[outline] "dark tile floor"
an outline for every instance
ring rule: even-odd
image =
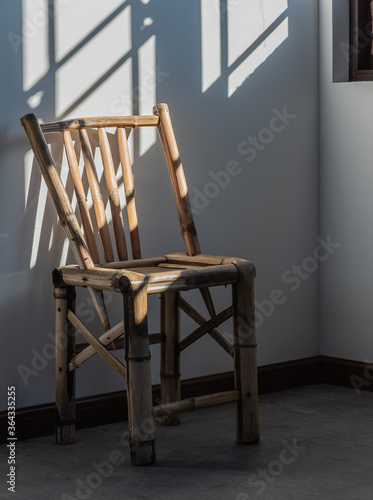
[[[182,425],[175,427],[157,426],[157,464],[144,467],[135,467],[130,465],[125,423],[78,431],[76,444],[67,446],[56,446],[53,436],[18,442],[16,448],[16,494],[7,492],[6,480],[8,451],[5,446],[0,446],[0,498],[54,500],[90,499],[155,500],[296,500],[333,499],[354,500],[373,500],[373,393],[358,394],[353,390],[325,385],[317,385],[265,395],[260,398],[261,442],[255,445],[235,445],[235,427],[234,404],[183,414]]]

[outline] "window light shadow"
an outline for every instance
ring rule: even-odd
[[[139,3],[133,0],[110,0],[101,5],[98,12],[79,21],[79,14],[71,30],[71,36],[66,37],[66,23],[71,23],[68,5],[50,0],[42,0],[36,4],[23,0],[23,19],[36,19],[40,12],[48,13],[38,27],[36,35],[28,38],[23,47],[23,90],[30,108],[47,121],[79,116],[149,114],[156,103],[156,36],[150,32],[154,29],[154,19],[147,14],[147,2]],[[60,266],[67,263],[69,251],[69,243],[54,227],[56,220],[48,214],[49,201],[44,180],[34,174],[36,166],[32,152],[28,151],[24,158],[24,186],[25,211],[34,203],[34,227],[29,265],[30,269],[34,268],[44,251],[56,251],[56,244],[61,251]],[[136,161],[136,156],[143,156],[156,143],[156,131],[151,128],[141,129],[135,140],[132,135],[128,140],[132,161]],[[68,189],[69,184],[66,158],[53,145],[54,152],[61,161],[61,178]],[[123,209],[125,205],[124,187],[119,160],[115,165]],[[97,157],[97,171],[100,183],[103,179],[102,165]],[[89,190],[87,203],[91,210],[93,203]],[[73,209],[76,205],[76,197],[70,192]],[[111,223],[111,211],[107,208],[108,225]],[[81,151],[77,151],[77,156],[82,162]],[[133,34],[133,25],[139,30]],[[113,101],[113,95],[119,97]]]
[[[285,40],[288,36],[288,20],[287,16],[288,0],[259,0],[230,2],[226,0],[201,0],[201,49],[202,71],[202,92],[206,92],[222,75],[227,78],[228,97],[232,96],[245,80],[250,77]]]

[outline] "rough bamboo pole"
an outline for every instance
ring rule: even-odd
[[[110,236],[109,230],[106,217],[105,208],[102,195],[97,177],[95,165],[87,130],[82,128],[79,132],[85,166],[89,187],[91,192],[94,209],[98,228],[101,242],[104,254],[105,261],[110,262],[114,261],[114,256]]]
[[[165,291],[176,291],[187,290],[195,288],[214,286],[233,283],[237,281],[238,275],[237,267],[233,264],[228,264],[219,266],[210,266],[198,269],[193,269],[171,270],[167,272],[153,273],[149,275],[149,282],[148,293],[157,293]]]
[[[128,143],[125,128],[118,128],[118,143],[124,183],[127,209],[131,245],[133,258],[136,259],[141,259],[141,250],[139,234],[138,220],[136,208],[133,174],[129,153]]]
[[[109,142],[105,128],[100,127],[98,130],[99,142],[103,163],[105,179],[109,197],[116,243],[119,260],[127,260],[128,258],[123,220],[120,203],[120,200],[117,181]]]
[[[166,254],[164,257],[166,258],[168,263],[179,264],[189,264],[195,266],[202,266],[200,267],[219,265],[234,264],[237,266],[244,265],[250,263],[250,261],[238,258],[232,257],[212,255],[202,254],[191,256],[181,252],[176,252],[178,253]]]
[[[200,291],[201,294],[211,318],[215,316],[216,314],[215,308],[213,302],[210,291],[208,288],[201,288]]]
[[[190,206],[187,184],[175,137],[172,126],[169,110],[167,104],[157,104],[153,109],[153,113],[159,117],[158,129],[168,168],[175,198],[180,224],[180,230],[185,243],[188,255],[194,255],[200,253],[200,247]]]
[[[131,260],[125,261],[109,262],[102,265],[103,268],[116,269],[136,268],[143,267],[148,267],[157,266],[158,264],[167,262],[166,257],[156,257],[152,258],[146,258],[139,260]]]
[[[182,310],[195,321],[201,326],[205,324],[208,321],[196,310],[183,298],[179,296],[179,306],[181,310]],[[230,356],[234,357],[234,352],[233,347],[223,336],[219,331],[214,328],[207,332]]]
[[[226,391],[223,392],[200,396],[190,398],[167,404],[158,405],[153,407],[153,417],[159,417],[175,414],[183,412],[189,412],[200,409],[239,401],[240,395],[239,391]]]
[[[161,401],[163,404],[181,400],[180,369],[180,352],[179,348],[180,334],[180,313],[178,303],[179,293],[175,292],[166,292],[161,295],[161,330],[164,335],[164,339],[161,345],[161,367],[160,371]],[[166,415],[162,418],[163,425],[176,425],[180,424],[180,415],[176,414]]]
[[[71,363],[69,365],[69,369],[70,371],[76,368],[75,364],[75,360],[74,358],[81,353],[86,349],[89,347],[91,347],[89,343],[85,342],[80,342],[82,343],[76,344],[76,355],[73,359],[72,357]],[[115,350],[124,349],[124,338],[120,338],[115,340],[108,345],[106,347],[107,350]],[[97,354],[95,350],[93,354]],[[73,361],[74,362],[74,366],[72,366]],[[79,367],[81,364],[80,362]]]
[[[106,349],[111,350],[115,350],[124,349],[125,347],[124,338],[120,338],[115,340],[106,346]],[[149,334],[149,345],[158,344],[162,342],[164,335],[161,333],[152,333],[154,334]],[[87,347],[91,347],[89,343],[79,343],[81,344],[76,344],[76,353],[77,355],[84,351]],[[74,357],[72,360],[73,361]]]
[[[132,116],[122,117],[118,116],[110,117],[95,117],[76,119],[67,120],[55,122],[51,122],[44,124],[41,126],[44,133],[55,132],[61,132],[68,128],[69,129],[91,128],[104,127],[114,127],[133,128],[139,126],[158,126],[159,117],[152,115],[143,115],[141,116]]]
[[[92,345],[88,344],[85,348],[75,355],[70,361],[69,366],[69,370],[71,371],[80,366],[84,362],[96,354],[97,351],[95,349]],[[122,321],[116,325],[97,339],[103,346],[107,346],[113,342],[119,337],[124,334],[124,321]]]
[[[24,128],[45,181],[59,217],[60,222],[64,229],[68,237],[75,256],[78,263],[81,268],[90,268],[94,267],[94,262],[80,229],[79,223],[73,210],[69,199],[59,175],[45,139],[36,115],[32,113],[22,117],[21,122]]]
[[[68,311],[74,309],[75,301],[75,291],[73,287],[54,287],[55,317],[55,354],[56,400],[56,441],[60,444],[67,444],[75,442],[75,423],[76,417],[75,394],[75,373],[70,373],[68,369],[69,360],[73,356],[75,347],[75,332],[72,326],[68,321]]]
[[[149,273],[148,277],[145,269],[143,273],[141,268],[135,271],[128,269],[119,270],[100,267],[88,270],[82,270],[74,266],[66,266],[56,269],[54,273],[61,276],[60,280],[67,284],[75,286],[86,286],[103,290],[119,292],[119,281],[121,277],[126,277],[132,280],[136,283],[142,283],[147,277],[148,281],[148,294],[170,291],[191,290],[189,289],[235,283],[238,279],[238,272],[237,267],[233,264],[219,266],[213,266],[197,269],[187,269],[167,271],[158,273]]]
[[[91,218],[89,212],[86,195],[83,185],[79,170],[79,164],[76,155],[70,131],[66,129],[63,133],[64,142],[70,171],[76,195],[84,231],[84,235],[86,239],[88,247],[90,250],[93,260],[97,265],[100,261],[96,242]]]
[[[99,354],[123,377],[126,378],[126,371],[125,366],[116,359],[91,333],[75,315],[72,311],[68,311],[68,319],[79,332],[85,339],[95,350]]]
[[[233,316],[233,310],[232,305],[209,320],[205,322],[205,323],[195,330],[180,342],[180,350],[182,351],[204,335],[212,330],[220,324],[224,322],[228,319]]]
[[[177,208],[179,219],[181,233],[185,243],[186,249],[188,255],[195,255],[201,253],[199,242],[190,205],[187,185],[185,176],[171,121],[169,110],[167,104],[157,104],[153,109],[153,113],[159,117],[158,129],[168,168]],[[207,288],[201,291],[202,296],[211,317],[216,315],[210,292]]]
[[[28,114],[21,118],[21,123],[24,128],[38,164],[57,212],[61,224],[68,238],[77,262],[81,269],[90,269],[94,268],[95,264],[81,231],[80,226],[76,217],[65,189],[58,173],[38,120],[35,114]],[[89,291],[103,325],[106,330],[110,329],[110,325],[106,309],[102,299],[102,292],[90,289]]]
[[[135,465],[143,465],[151,463],[155,460],[154,442],[155,438],[155,432],[152,414],[152,398],[150,352],[147,321],[147,284],[145,279],[143,283],[135,285],[127,278],[121,278],[121,285],[124,301],[125,327],[125,355],[127,370],[128,425],[131,462]]]
[[[238,443],[251,443],[259,441],[260,437],[259,426],[258,397],[257,363],[256,356],[256,348],[254,291],[255,267],[250,263],[239,266],[240,279],[233,287],[234,329],[235,373],[235,389],[240,392],[240,399],[236,406],[236,434]]]
[[[167,260],[168,263],[173,264],[187,264],[195,266],[199,266],[203,267],[213,265],[219,265],[224,263],[224,261],[228,257],[211,255],[201,254],[194,255],[192,256],[185,253],[178,252],[176,253],[168,254],[164,256]]]

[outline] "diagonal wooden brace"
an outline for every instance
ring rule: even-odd
[[[201,326],[206,325],[207,321],[202,315],[189,304],[186,300],[179,296],[179,306],[181,310],[182,310],[195,321]],[[234,356],[234,349],[232,345],[224,338],[222,334],[213,327],[212,326],[211,330],[206,332],[232,357]],[[231,315],[226,318],[227,320]]]
[[[117,339],[124,334],[124,321],[122,321],[106,332],[97,339],[101,344],[105,346],[109,346]],[[89,345],[71,359],[69,365],[69,372],[80,366],[83,362],[87,360],[91,357],[96,354],[97,351],[95,349],[92,345]]]
[[[231,306],[226,309],[214,317],[209,320],[204,322],[202,325],[181,341],[179,345],[181,350],[183,350],[204,335],[209,332],[217,326],[225,321],[230,318],[233,314],[233,307]]]
[[[126,378],[126,370],[125,366],[121,363],[108,351],[105,348],[91,333],[76,316],[72,311],[68,311],[68,319],[72,324],[91,345],[120,375]]]

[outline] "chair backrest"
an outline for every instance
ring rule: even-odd
[[[126,129],[138,127],[157,127],[164,152],[174,194],[180,223],[180,230],[185,243],[187,255],[193,255],[201,253],[189,201],[187,185],[172,126],[167,104],[158,104],[153,109],[153,115],[145,116],[109,117],[74,119],[40,124],[35,114],[26,114],[21,120],[57,211],[61,223],[68,237],[78,264],[82,268],[93,268],[100,260],[92,215],[95,217],[105,261],[110,262],[115,260],[105,209],[105,200],[109,201],[112,219],[115,243],[119,260],[124,261],[128,259],[126,240],[117,180],[113,157],[119,157],[122,171],[133,260],[141,258],[141,251],[135,197],[132,167],[130,160]],[[47,143],[45,133],[57,132],[62,134],[64,147],[77,200],[83,233]],[[95,162],[97,158],[94,153],[90,137],[92,130],[96,130],[98,138],[98,152],[101,156],[104,175],[105,193],[101,188],[102,182],[99,182]],[[106,128],[116,128],[116,144],[117,152],[113,150]],[[79,160],[76,153],[79,149],[84,160],[85,182],[79,168]],[[87,201],[89,189],[92,198],[93,210],[89,210]],[[80,149],[76,147],[76,141],[80,141]]]

